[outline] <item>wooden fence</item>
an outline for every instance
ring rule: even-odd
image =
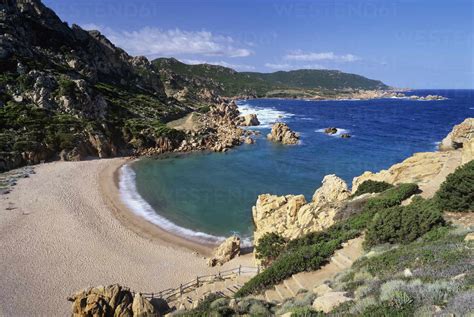
[[[203,285],[225,280],[244,275],[255,275],[260,273],[260,267],[239,266],[239,267],[223,271],[220,271],[216,274],[198,276],[194,279],[184,284],[180,284],[180,286],[176,288],[171,288],[163,290],[158,292],[146,293],[141,293],[143,297],[150,299],[154,298],[158,298],[171,302],[179,297],[184,294],[192,291]],[[131,291],[133,295],[138,292]]]

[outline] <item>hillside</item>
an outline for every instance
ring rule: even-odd
[[[104,157],[129,154],[138,149],[156,146],[163,143],[162,137],[172,136],[174,132],[164,126],[163,122],[182,116],[193,109],[193,103],[184,104],[167,96],[159,76],[151,67],[147,59],[143,57],[133,57],[114,45],[97,31],[86,31],[74,24],[70,27],[59,19],[55,13],[36,0],[14,1],[0,4],[0,28],[3,35],[0,55],[0,171],[53,159],[77,160],[90,156]]]
[[[167,127],[166,123],[196,110],[203,112],[211,105],[220,104],[227,97],[292,97],[331,98],[358,89],[373,89],[388,88],[382,83],[356,75],[324,70],[305,70],[267,74],[255,73],[240,73],[225,67],[209,65],[186,65],[174,59],[158,59],[151,62],[143,56],[133,57],[117,47],[98,31],[87,31],[74,24],[70,26],[38,0],[12,0],[0,4],[0,30],[2,34],[0,53],[0,172],[24,165],[59,159],[68,160],[80,160],[90,157],[106,157],[167,151],[178,149],[185,135]]]
[[[327,94],[335,90],[355,90],[360,89],[367,90],[386,89],[390,88],[380,81],[369,79],[359,75],[345,73],[335,70],[327,70],[307,69],[288,71],[280,71],[272,73],[242,72],[238,72],[232,69],[226,67],[206,64],[190,65],[185,64],[173,58],[160,58],[151,62],[162,74],[164,81],[166,81],[167,75],[171,73],[188,80],[195,79],[199,79],[201,84],[206,87],[215,91],[221,95],[229,97],[244,95],[254,95],[258,97],[265,97],[270,96],[278,90],[283,90],[290,96],[292,96],[291,90],[297,91],[301,94],[308,90],[315,90],[322,94]]]

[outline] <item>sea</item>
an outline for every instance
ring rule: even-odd
[[[199,153],[166,155],[156,159],[144,158],[122,167],[119,181],[122,198],[131,210],[164,229],[193,240],[209,243],[217,243],[232,234],[238,234],[246,244],[251,244],[253,228],[252,209],[256,202],[258,195],[267,193],[277,195],[304,194],[308,202],[326,174],[335,174],[343,179],[351,186],[352,179],[366,171],[376,172],[385,169],[417,152],[435,151],[440,141],[451,131],[452,127],[468,117],[474,117],[474,90],[414,90],[405,94],[423,96],[434,94],[444,96],[446,100],[429,101],[397,99],[319,101],[280,99],[265,99],[241,100],[237,102],[241,114],[256,113],[262,125],[249,128],[261,132],[255,144],[239,146],[225,153]],[[296,145],[284,145],[272,143],[266,139],[273,123],[278,121],[285,122],[293,130],[300,134],[300,143]],[[339,132],[334,135],[326,135],[323,130],[328,127],[336,127]],[[341,138],[342,133],[349,133],[352,138]]]

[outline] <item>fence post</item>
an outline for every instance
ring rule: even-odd
[[[239,265],[238,272],[239,277],[241,274],[241,265]]]
[[[179,287],[180,293],[181,296],[183,294],[182,285],[182,284],[180,284],[180,289]]]
[[[196,287],[199,287],[199,276],[197,276],[196,279]]]
[[[154,293],[152,291],[151,296],[151,298],[154,298]]]
[[[261,273],[260,272],[260,265],[258,265],[257,268],[257,274]]]

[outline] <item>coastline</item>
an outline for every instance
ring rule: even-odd
[[[0,282],[2,289],[0,300],[0,316],[53,316],[70,314],[71,304],[65,299],[78,290],[97,285],[110,285],[116,283],[130,287],[133,291],[148,292],[157,292],[195,279],[197,275],[215,274],[219,271],[236,267],[240,264],[251,265],[251,255],[240,256],[221,267],[209,268],[202,256],[209,248],[178,239],[174,236],[158,230],[155,226],[135,217],[125,209],[120,208],[114,174],[118,167],[128,161],[124,158],[115,158],[73,162],[58,161],[34,166],[35,173],[19,180],[9,194],[0,195],[0,255],[2,262],[0,269]],[[200,255],[190,250],[201,250]]]
[[[143,238],[147,239],[156,240],[165,245],[181,247],[207,257],[211,255],[213,248],[217,245],[210,243],[205,243],[201,241],[195,241],[181,236],[165,229],[152,223],[143,217],[136,214],[125,205],[121,196],[119,187],[120,169],[126,164],[130,163],[133,159],[127,159],[119,164],[111,164],[102,170],[99,177],[100,181],[100,187],[101,193],[109,205],[114,217],[118,219],[123,226],[134,232]]]

